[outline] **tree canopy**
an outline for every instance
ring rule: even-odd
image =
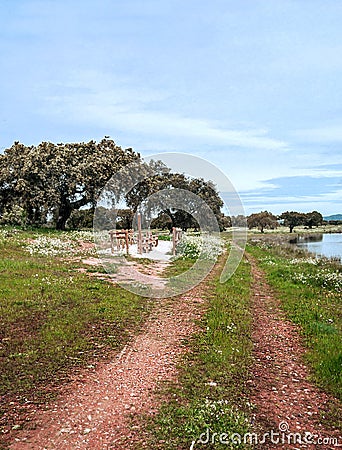
[[[192,214],[198,213],[198,202],[192,202],[189,195],[187,205],[188,210],[186,211],[176,207],[172,207],[172,201],[173,193],[176,189],[188,191],[201,199],[210,209],[214,215],[221,230],[225,229],[228,222],[221,210],[223,202],[218,193],[214,184],[210,181],[206,181],[202,178],[194,178],[188,177],[184,174],[174,173],[160,161],[151,161],[154,173],[143,181],[136,184],[126,197],[127,204],[135,211],[140,204],[145,208],[145,214],[153,216],[154,213],[163,218],[164,226],[168,228],[175,227],[179,227],[185,230],[189,228],[198,228],[198,224]],[[151,198],[152,195],[153,201],[145,204],[146,199]],[[154,193],[159,193],[159,197],[153,197]],[[153,225],[161,222],[153,220]],[[202,215],[208,213],[202,210]]]
[[[247,224],[249,229],[254,228],[259,228],[262,234],[264,231],[264,229],[274,229],[278,227],[279,225],[277,219],[278,218],[271,213],[267,211],[263,211],[259,213],[257,213],[251,214],[251,215],[247,217]]]
[[[290,233],[292,233],[294,228],[297,226],[303,225],[305,222],[305,214],[303,213],[292,211],[285,211],[287,212],[283,212],[280,216],[280,219],[284,221],[283,222],[284,226],[288,226],[290,230]]]
[[[311,229],[312,227],[321,225],[323,223],[323,219],[322,215],[318,211],[314,211],[307,213],[298,212],[294,211],[288,211],[284,212],[278,217],[267,211],[263,211],[259,213],[254,213],[247,217],[247,223],[249,229],[254,228],[259,228],[262,233],[263,233],[265,229],[273,229],[279,226],[279,222],[280,220],[283,226],[289,227],[291,234],[296,226],[305,226]],[[233,224],[235,219],[233,217]]]
[[[305,217],[305,225],[309,227],[310,229],[314,226],[317,226],[315,227],[322,225],[323,221],[323,217],[322,214],[317,211],[313,211],[311,212],[306,214]]]
[[[298,212],[294,211],[286,211],[281,214],[279,218],[283,220],[283,225],[290,227],[290,232],[291,234],[296,226],[306,226],[310,228],[310,229],[314,226],[318,226],[323,223],[323,219],[322,215],[318,212],[314,211],[307,213]]]
[[[67,221],[73,211],[87,205],[94,207],[99,192],[115,172],[132,161],[139,159],[139,155],[129,148],[123,149],[115,144],[114,140],[104,139],[98,143],[91,141],[87,143],[55,144],[48,142],[43,142],[37,146],[28,147],[16,142],[0,156],[0,189],[1,213],[8,212],[18,207],[22,208],[25,223],[29,225],[43,225],[50,214],[53,218],[57,229],[64,229]]]
[[[119,194],[125,199],[128,209],[116,210],[110,219],[119,227],[130,227],[133,214],[148,197],[162,190],[166,199],[171,198],[172,190],[179,189],[189,191],[202,199],[215,216],[220,228],[224,229],[228,222],[221,211],[223,203],[213,183],[200,178],[190,178],[183,174],[174,173],[160,161],[152,161],[148,164],[141,162],[140,155],[129,148],[123,149],[110,139],[106,138],[98,142],[55,144],[50,142],[43,142],[36,146],[25,146],[17,141],[0,156],[0,214],[2,223],[20,224],[34,226],[40,226],[50,222],[58,229],[64,230],[69,219],[70,227],[84,226],[89,225],[99,194],[116,172],[121,171],[123,186],[119,185]],[[190,201],[187,212],[179,208],[165,205],[157,212],[169,216],[168,226],[176,226],[185,229],[199,225],[192,215],[198,207]],[[145,180],[134,185],[134,174],[129,173],[132,162],[139,162],[139,171],[147,174]],[[125,192],[125,184],[130,185],[130,180],[134,186],[129,193]],[[153,206],[158,208],[158,202]]]

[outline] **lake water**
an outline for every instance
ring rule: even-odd
[[[342,258],[342,233],[333,233],[331,234],[318,234],[317,236],[311,237],[308,239],[299,240],[296,245],[320,256],[324,256],[329,258],[333,257]]]

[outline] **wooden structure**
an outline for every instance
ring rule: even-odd
[[[141,220],[141,216],[139,212],[137,216],[138,234],[138,240],[137,244],[138,248],[138,254],[146,253],[152,251],[153,248],[158,246],[158,236],[154,235],[149,231],[147,231],[144,236],[142,231]]]
[[[141,226],[141,217],[138,213],[138,230],[137,237],[134,236],[134,229],[126,230],[119,230],[117,229],[109,231],[111,246],[111,253],[119,252],[122,250],[126,250],[126,254],[129,255],[129,246],[133,244],[137,243],[137,250],[138,254],[147,253],[151,251],[158,246],[158,236],[154,235],[149,231],[143,233]]]
[[[142,254],[143,249],[142,248],[142,232],[141,219],[141,215],[139,212],[137,215],[138,237],[138,246],[137,244],[138,249],[138,253],[141,254]]]
[[[150,232],[148,232],[144,235],[141,235],[141,240],[137,242],[140,242],[140,246],[138,243],[138,250],[139,254],[145,253],[149,252],[153,250],[153,248],[158,246],[158,236],[154,235]]]
[[[176,248],[181,239],[182,233],[182,229],[180,228],[173,227],[172,230],[172,237],[173,251],[173,255],[177,254],[176,253]]]
[[[126,254],[129,255],[129,245],[133,244],[134,242],[134,230],[132,229],[130,230],[113,230],[109,231],[111,243],[111,252],[114,253],[116,248],[117,252],[121,250],[126,249]]]

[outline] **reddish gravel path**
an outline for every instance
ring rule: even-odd
[[[59,400],[49,406],[48,410],[39,412],[35,418],[36,429],[19,434],[11,449],[42,449],[57,450],[68,449],[72,450],[81,449],[101,450],[108,449],[125,449],[134,448],[134,441],[139,440],[142,446],[142,434],[139,429],[130,430],[130,414],[153,413],[157,406],[153,391],[160,380],[173,379],[176,375],[176,363],[185,349],[181,341],[195,331],[194,319],[199,318],[204,308],[204,301],[198,296],[199,286],[187,294],[175,299],[159,300],[155,314],[148,319],[143,333],[139,335],[111,362],[100,365],[93,374],[87,374],[71,383]]]
[[[304,438],[305,432],[310,432],[320,437],[337,437],[342,447],[342,439],[339,430],[325,430],[320,421],[320,417],[331,399],[308,381],[309,372],[303,361],[304,351],[297,328],[285,318],[279,307],[279,303],[274,296],[270,287],[266,282],[264,273],[257,266],[254,260],[250,256],[249,259],[252,266],[253,282],[252,290],[253,294],[252,302],[254,319],[253,335],[255,364],[253,371],[253,395],[252,402],[257,406],[256,421],[262,428],[264,432],[273,430],[278,433],[280,426],[286,432],[294,433],[299,432]],[[260,448],[299,449],[329,449],[336,448],[332,442],[324,444],[307,444],[302,442],[295,445],[269,444],[264,444]]]

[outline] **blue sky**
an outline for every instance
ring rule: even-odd
[[[210,2],[189,0],[2,0],[0,4],[0,149],[8,148],[16,139],[28,145],[47,140],[55,142],[98,140],[108,134],[122,147],[132,147],[143,155],[165,152],[187,152],[207,159],[225,172],[241,195],[247,213],[268,209],[275,213],[290,209],[305,211],[316,209],[325,214],[342,213],[342,2],[338,0],[214,0]]]

